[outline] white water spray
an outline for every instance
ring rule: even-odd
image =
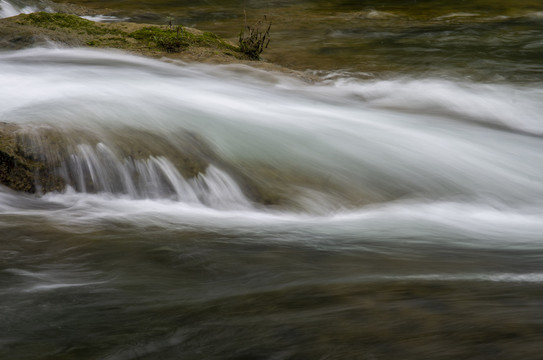
[[[32,49],[5,53],[0,58],[0,81],[7,86],[0,88],[0,115],[5,121],[21,124],[65,126],[94,133],[96,137],[108,137],[109,129],[124,128],[141,129],[166,139],[177,131],[191,131],[212,144],[222,159],[241,168],[250,163],[251,178],[296,203],[302,214],[272,215],[251,208],[238,183],[214,166],[193,179],[184,179],[171,164],[172,158],[153,155],[136,160],[114,156],[106,143],[95,146],[81,145],[66,166],[80,175],[74,186],[83,193],[90,190],[129,196],[134,201],[141,199],[174,200],[215,210],[187,214],[182,206],[164,203],[151,207],[146,219],[208,223],[207,218],[222,218],[217,209],[246,210],[240,218],[248,224],[267,222],[277,225],[298,221],[302,228],[316,226],[304,214],[335,215],[321,231],[339,226],[344,231],[377,233],[393,219],[416,234],[429,227],[463,229],[470,233],[514,234],[531,239],[539,227],[530,218],[540,219],[543,196],[543,142],[540,137],[543,96],[540,90],[503,84],[498,86],[431,80],[412,80],[394,87],[388,82],[335,81],[331,83],[309,84],[278,74],[267,73],[241,66],[180,66],[118,53],[73,49]],[[93,203],[105,213],[110,206],[98,199]],[[516,226],[517,216],[530,225],[522,230]],[[517,94],[514,102],[501,102],[509,94]],[[354,221],[341,220],[340,214],[352,214]],[[373,202],[384,204],[374,208],[366,205]],[[439,219],[430,220],[435,213],[442,213]],[[500,104],[499,112],[492,104]]]

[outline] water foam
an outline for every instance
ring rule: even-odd
[[[130,19],[128,18],[120,18],[115,16],[109,15],[95,15],[89,16],[91,15],[87,16],[80,16],[84,19],[96,22],[115,22],[126,21]]]
[[[0,89],[0,116],[8,121],[23,124],[53,124],[94,131],[98,137],[113,126],[140,128],[161,136],[180,130],[190,130],[211,142],[222,158],[240,164],[251,161],[280,174],[295,168],[295,176],[276,179],[284,187],[303,187],[300,213],[259,210],[248,207],[235,181],[222,175],[218,167],[190,181],[182,179],[169,165],[170,159],[153,156],[135,163],[109,157],[106,147],[80,148],[72,167],[86,167],[99,192],[111,192],[115,195],[53,194],[43,200],[61,203],[73,210],[63,221],[94,224],[116,217],[176,227],[240,228],[252,232],[261,225],[297,231],[313,231],[355,239],[361,232],[376,237],[393,224],[401,224],[396,235],[415,239],[430,229],[446,232],[461,242],[463,236],[510,242],[516,238],[537,244],[541,217],[540,204],[543,197],[543,144],[540,135],[543,92],[536,88],[435,79],[368,81],[335,79],[325,83],[309,84],[278,74],[252,77],[253,71],[240,67],[180,66],[114,52],[73,49],[32,49],[21,52],[8,52],[0,55],[0,78],[6,86]],[[160,173],[161,185],[145,188],[132,181],[134,171],[154,185],[155,175]],[[315,192],[310,186],[294,182],[299,177],[324,179]],[[102,163],[116,163],[117,173],[98,175]],[[122,192],[113,191],[108,176],[121,179]],[[368,207],[365,196],[372,197],[387,206]],[[173,187],[173,192],[158,200],[152,193]],[[263,182],[270,173],[254,171],[253,176]],[[508,124],[500,129],[481,125],[482,120],[491,125]],[[295,202],[298,194],[288,194]]]
[[[505,126],[511,129],[538,135],[543,135],[543,119],[541,115],[543,99],[543,90],[539,87],[530,87],[496,84],[487,84],[464,82],[456,82],[440,79],[401,79],[378,81],[360,81],[349,78],[341,78],[326,82],[335,86],[347,96],[358,97],[372,106],[379,108],[389,108],[426,114],[441,113],[447,115],[484,123],[491,125]]]

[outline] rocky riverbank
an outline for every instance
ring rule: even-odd
[[[100,48],[122,50],[137,55],[166,60],[178,60],[190,63],[233,64],[243,64],[267,70],[286,73],[308,81],[314,80],[311,76],[279,65],[258,59],[240,50],[239,46],[209,31],[204,31],[165,20],[163,25],[129,22],[124,21],[104,22],[91,21],[85,18],[100,18],[100,11],[73,4],[60,4],[44,0],[41,8],[47,10],[30,14],[21,14],[16,16],[0,19],[0,50],[16,50],[36,46],[49,46],[53,44],[58,46]]]
[[[212,33],[186,27],[178,26],[139,24],[125,22],[109,23],[100,23],[84,19],[73,14],[39,12],[31,14],[24,14],[0,20],[0,48],[7,49],[19,49],[53,42],[58,44],[73,47],[113,48],[131,52],[136,54],[153,57],[165,57],[189,61],[224,63],[244,61],[250,61],[249,57],[240,51],[238,47]]]

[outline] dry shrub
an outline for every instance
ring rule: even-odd
[[[270,41],[270,36],[269,32],[271,27],[271,20],[269,23],[265,16],[263,20],[259,20],[256,24],[251,26],[246,24],[240,33],[239,38],[239,50],[253,59],[259,59],[261,54],[265,48],[267,48]]]

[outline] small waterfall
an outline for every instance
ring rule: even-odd
[[[135,199],[157,199],[164,198],[192,204],[197,204],[220,209],[232,209],[251,208],[250,203],[234,180],[225,172],[213,165],[209,165],[205,172],[187,180],[169,159],[163,156],[150,156],[144,159],[124,158],[119,158],[112,149],[103,143],[99,143],[95,146],[84,144],[78,145],[75,152],[60,166],[59,172],[68,185],[80,192],[100,192],[126,195]]]
[[[260,200],[254,196],[254,190],[234,167],[221,159],[207,143],[196,135],[185,131],[166,135],[144,132],[129,128],[96,132],[82,130],[59,129],[47,126],[21,126],[0,123],[0,172],[0,183],[19,191],[42,194],[53,192],[62,192],[68,188],[80,193],[103,193],[136,200],[143,199],[163,199],[217,209],[251,209],[253,201]],[[242,188],[252,197],[249,201]],[[235,181],[228,173],[236,175]]]

